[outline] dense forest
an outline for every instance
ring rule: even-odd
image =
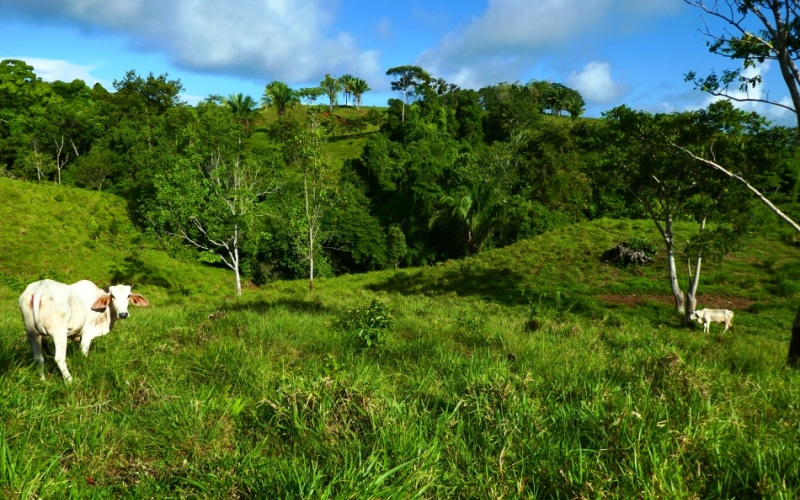
[[[596,218],[651,219],[658,226],[674,276],[679,261],[700,264],[701,257],[720,257],[737,246],[740,235],[766,219],[745,188],[696,161],[699,156],[731,166],[791,215],[797,215],[798,173],[796,133],[721,100],[696,111],[653,115],[621,106],[596,119],[582,118],[583,100],[577,91],[552,82],[500,83],[476,91],[456,87],[412,65],[389,69],[400,98],[389,100],[386,108],[361,108],[361,95],[370,88],[359,78],[336,79],[327,74],[318,88],[293,89],[281,82],[267,83],[260,105],[249,95],[211,96],[194,106],[181,101],[182,84],[166,75],[143,77],[130,70],[110,91],[97,84],[90,89],[83,81],[45,83],[21,60],[0,62],[0,173],[10,177],[112,192],[126,199],[134,219],[172,251],[235,271],[238,290],[241,276],[258,285],[285,278],[313,277],[434,263],[513,243],[558,227]],[[674,221],[695,221],[699,232],[688,244],[675,247]],[[683,291],[672,287],[682,311]],[[341,153],[340,143],[357,153]]]

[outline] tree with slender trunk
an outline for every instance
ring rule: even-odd
[[[341,88],[341,82],[337,79],[333,77],[329,74],[326,74],[324,79],[320,83],[320,87],[328,98],[330,103],[329,108],[331,112],[333,112],[334,106],[337,102],[337,95]]]
[[[354,78],[350,84],[350,88],[354,98],[355,102],[355,106],[357,110],[359,110],[362,102],[362,98],[363,94],[371,90],[366,81],[360,78]]]
[[[741,67],[731,70],[724,70],[721,76],[714,72],[702,78],[693,70],[685,75],[686,80],[694,83],[695,87],[716,96],[723,96],[736,101],[763,103],[787,109],[796,115],[796,133],[800,136],[800,72],[797,65],[800,58],[800,37],[797,30],[800,25],[800,4],[795,0],[683,0],[687,4],[697,8],[726,25],[722,30],[712,33],[706,24],[702,32],[707,38],[707,45],[710,52],[739,63]],[[760,73],[746,74],[746,70],[756,67],[766,61],[776,62],[791,100],[791,105],[769,98],[768,94],[757,92],[752,94],[762,82]],[[716,158],[699,155],[677,145],[672,146],[707,167],[722,173],[746,187],[783,220],[800,233],[800,226],[782,212],[743,177],[735,174],[717,162]],[[800,310],[799,306],[793,325],[787,360],[790,366],[800,369]],[[732,92],[731,85],[738,85],[739,94]]]
[[[196,155],[178,159],[171,169],[157,173],[154,183],[156,191],[154,201],[146,212],[146,216],[152,227],[165,233],[180,238],[203,252],[213,260],[219,259],[234,272],[236,295],[240,296],[242,292],[240,251],[256,220],[266,214],[263,199],[277,190],[278,185],[273,162],[265,165],[253,158],[227,157],[218,152],[206,158]]]
[[[323,228],[323,217],[330,205],[330,159],[324,154],[322,146],[325,139],[321,127],[311,124],[308,130],[298,133],[287,145],[286,155],[288,163],[295,165],[299,168],[301,175],[301,194],[303,207],[299,220],[293,221],[304,235],[299,238],[298,251],[309,264],[309,291],[314,292],[315,262],[318,249],[325,238]]]
[[[674,154],[670,144],[681,144],[698,148],[714,143],[720,157],[745,156],[746,142],[743,132],[736,134],[731,130],[757,131],[766,124],[760,117],[733,109],[729,102],[713,103],[708,110],[692,113],[675,113],[667,115],[653,115],[621,106],[605,113],[605,121],[609,135],[605,140],[609,146],[607,176],[616,178],[626,191],[628,198],[642,207],[656,226],[665,244],[670,285],[677,312],[683,314],[688,323],[697,305],[696,298],[703,258],[709,256],[720,258],[735,246],[750,218],[746,194],[740,189],[730,189],[725,179],[719,176],[702,176],[702,168],[684,155]],[[676,224],[678,220],[694,220],[698,228],[685,251],[690,277],[688,290],[682,289],[678,275],[678,258]],[[712,230],[708,225],[709,221],[716,222]],[[739,148],[729,146],[737,142],[741,144]]]
[[[428,84],[432,81],[432,77],[424,70],[420,66],[407,65],[390,68],[385,74],[397,79],[391,82],[391,87],[393,91],[397,91],[402,93],[403,97],[402,101],[403,105],[401,113],[401,121],[404,122],[405,118],[405,108],[408,104],[408,99],[414,95],[414,89],[418,86]]]
[[[264,93],[260,101],[264,107],[274,107],[277,111],[279,119],[282,119],[285,115],[287,108],[295,105],[300,102],[298,94],[286,84],[280,81],[273,81],[266,85]]]
[[[340,76],[338,80],[341,86],[341,90],[342,90],[345,101],[345,106],[348,106],[349,101],[348,98],[352,92],[351,87],[352,81],[356,78],[350,74],[345,74]]]

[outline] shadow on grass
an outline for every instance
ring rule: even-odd
[[[143,260],[132,254],[126,257],[120,266],[113,270],[110,277],[111,284],[121,283],[130,284],[150,285],[168,289],[172,288],[172,284],[165,277],[161,276],[158,270],[145,264]]]
[[[445,295],[454,293],[460,296],[476,296],[512,305],[524,304],[528,302],[523,293],[526,281],[521,275],[507,268],[503,269],[489,269],[475,270],[462,265],[461,267],[437,272],[436,276],[424,270],[411,273],[400,271],[383,282],[367,286],[366,288],[375,291],[400,293],[406,295],[426,295],[430,296]]]

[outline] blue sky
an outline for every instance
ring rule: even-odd
[[[0,0],[0,59],[23,59],[33,66],[38,76],[47,81],[81,79],[92,85],[97,81],[110,90],[131,69],[143,76],[165,74],[184,83],[184,100],[193,104],[211,94],[229,95],[240,92],[259,100],[267,83],[279,79],[294,88],[318,85],[326,74],[337,76],[348,73],[365,79],[372,90],[363,96],[364,105],[384,105],[392,94],[386,69],[411,63],[462,87],[475,89],[502,82],[526,82],[533,79],[560,82],[579,91],[587,102],[586,116],[596,116],[620,103],[651,112],[681,111],[706,106],[711,97],[696,91],[682,77],[689,69],[704,74],[710,69],[723,70],[727,61],[708,53],[700,30],[705,22],[701,12],[679,0],[408,0],[404,2],[373,0]],[[754,70],[761,73],[771,99],[781,99],[785,93],[777,67],[766,65]],[[778,108],[748,105],[778,123],[791,122]]]

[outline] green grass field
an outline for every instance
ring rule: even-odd
[[[734,332],[722,335],[719,324],[708,334],[684,326],[671,305],[663,258],[644,268],[620,268],[600,262],[602,251],[637,234],[658,241],[653,225],[645,221],[600,221],[578,224],[472,258],[432,266],[316,280],[315,292],[309,295],[306,282],[277,282],[258,288],[250,286],[236,299],[232,273],[169,256],[130,223],[122,200],[93,192],[0,179],[0,424],[0,498],[603,498],[798,498],[800,494],[800,374],[784,366],[800,286],[797,247],[771,235],[752,235],[742,249],[719,264],[707,263],[701,282],[699,305],[732,307],[736,314]],[[16,302],[25,284],[41,277],[134,283],[153,307],[136,309],[107,336],[96,339],[87,358],[71,343],[67,360],[75,382],[65,385],[52,359],[46,357],[46,380],[42,382],[33,363]],[[367,347],[365,337],[380,341]]]

